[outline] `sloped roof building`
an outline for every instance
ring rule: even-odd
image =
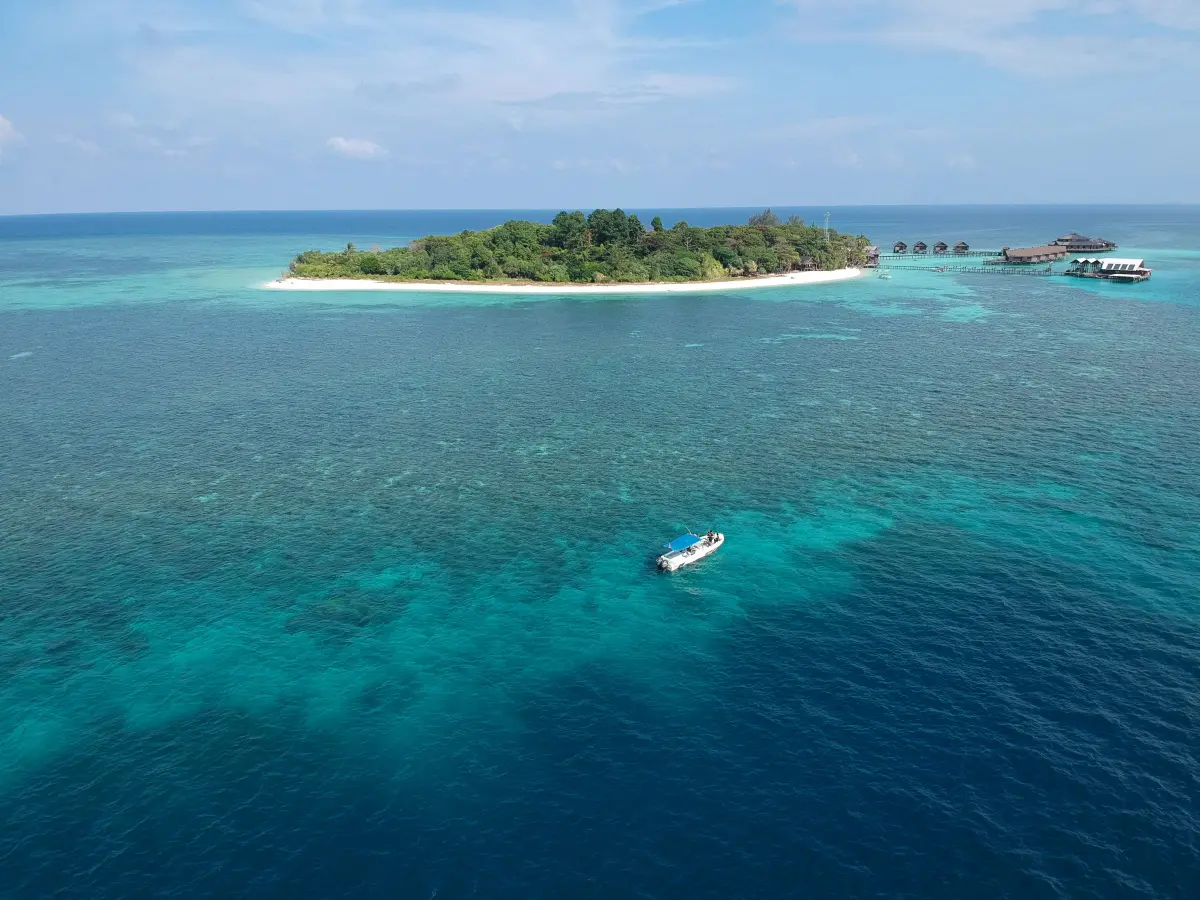
[[[1054,245],[1038,246],[1040,247],[1013,249],[1007,248],[1003,249],[1002,258],[1004,262],[1014,264],[1032,264],[1052,262],[1063,259],[1069,254],[1065,247]]]
[[[1073,232],[1058,238],[1051,245],[1060,246],[1066,248],[1069,253],[1084,252],[1103,252],[1117,249],[1117,244],[1104,239],[1087,237]]]

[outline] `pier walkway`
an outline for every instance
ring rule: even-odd
[[[1022,276],[1049,277],[1055,274],[1051,267],[995,265],[982,266],[922,265],[882,265],[878,267],[882,271],[931,271],[949,274],[976,274]]]

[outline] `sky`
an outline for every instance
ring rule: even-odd
[[[0,214],[195,209],[517,208],[666,207],[912,203],[1200,202],[1200,0],[540,0],[0,0]]]

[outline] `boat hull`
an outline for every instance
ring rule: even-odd
[[[716,552],[724,544],[724,534],[717,533],[711,543],[706,541],[695,545],[683,551],[665,554],[659,557],[657,561],[658,568],[663,571],[672,572],[698,561]]]

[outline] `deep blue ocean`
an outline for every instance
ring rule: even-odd
[[[262,291],[300,249],[392,243],[551,212],[169,214],[0,218],[0,898],[268,897],[495,898],[1198,898],[1200,886],[1200,207],[885,207],[832,209],[832,225],[884,243],[965,239],[975,247],[1026,246],[1075,230],[1112,239],[1156,269],[1145,285],[896,270],[893,278],[709,295],[544,298]],[[687,529],[725,532],[720,553],[671,577],[653,570],[657,547]],[[748,210],[661,211],[699,225],[745,220]]]

